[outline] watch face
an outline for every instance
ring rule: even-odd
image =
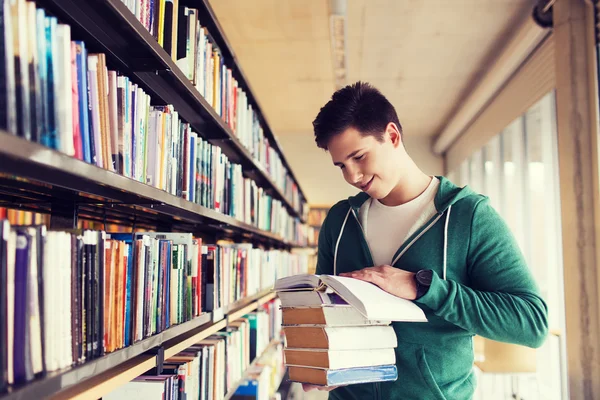
[[[422,270],[417,272],[416,277],[418,281],[420,284],[430,286],[431,284],[433,272],[430,270]]]

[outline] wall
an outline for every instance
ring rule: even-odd
[[[283,149],[284,153],[310,204],[315,205],[331,205],[342,199],[349,197],[357,193],[357,189],[347,184],[343,178],[339,168],[333,166],[329,154],[315,146],[312,133],[296,134],[278,135],[278,139]],[[437,157],[430,151],[432,139],[428,138],[406,136],[404,141],[408,152],[425,173],[439,175],[443,173],[443,162],[441,157]]]

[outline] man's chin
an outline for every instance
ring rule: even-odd
[[[391,192],[391,191],[388,192],[379,190],[379,191],[372,188],[371,189],[368,193],[370,197],[376,200],[380,200],[379,201],[383,200],[388,197]]]

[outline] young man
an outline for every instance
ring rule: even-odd
[[[335,388],[328,397],[337,400],[362,399],[445,399],[460,400],[472,398],[476,384],[472,370],[474,359],[472,338],[476,334],[490,339],[533,347],[540,347],[547,334],[547,308],[539,293],[521,252],[506,224],[490,205],[486,197],[475,193],[467,187],[459,188],[443,177],[431,177],[422,172],[408,155],[403,145],[402,128],[394,108],[380,92],[368,84],[359,82],[338,90],[321,110],[313,123],[317,145],[330,153],[334,165],[340,168],[346,181],[362,191],[355,196],[341,201],[331,208],[322,226],[319,239],[317,273],[343,275],[372,282],[391,294],[413,301],[423,309],[428,319],[427,323],[393,323],[398,340],[396,359],[399,378],[394,382],[353,385]]]

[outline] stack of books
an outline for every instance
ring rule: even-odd
[[[327,275],[316,275],[302,274],[279,279],[274,285],[282,304],[283,329],[285,334],[284,356],[291,381],[329,387],[361,383],[393,381],[398,377],[395,354],[398,339],[390,322],[397,321],[427,322],[422,310],[412,302],[394,296],[367,282],[351,278]]]

